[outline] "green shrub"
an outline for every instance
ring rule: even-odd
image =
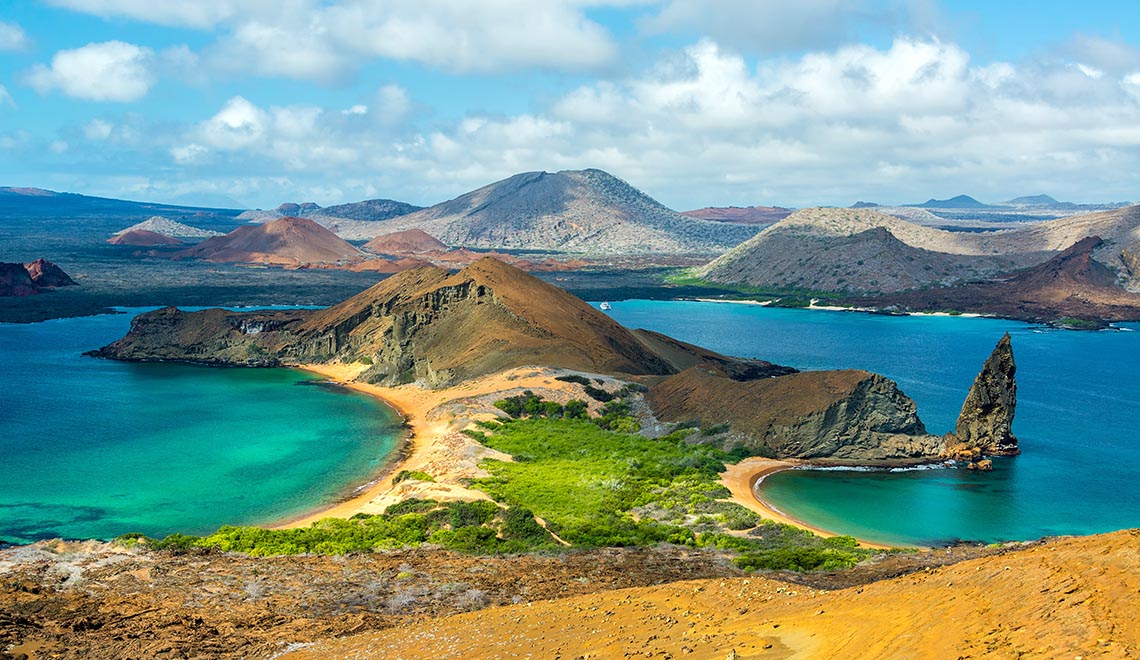
[[[402,470],[393,477],[393,485],[409,479],[427,482],[434,482],[435,480],[431,475],[425,472],[416,470]]]

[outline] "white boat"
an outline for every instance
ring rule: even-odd
[[[599,306],[601,310],[611,310],[612,308],[611,304],[608,302],[602,302]]]

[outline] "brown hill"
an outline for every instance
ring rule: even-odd
[[[751,206],[749,207],[709,207],[681,212],[682,215],[703,220],[740,224],[754,225],[761,224],[771,224],[783,219],[792,213],[792,209],[780,207]]]
[[[907,310],[935,310],[950,309],[980,312],[1009,317],[1042,321],[1052,321],[1066,317],[1091,320],[1119,321],[1140,319],[1140,294],[1130,293],[1118,286],[1116,274],[1093,257],[1095,253],[1103,250],[1105,243],[1101,238],[1093,236],[1082,239],[1064,251],[1040,265],[1017,272],[999,281],[966,284],[950,288],[907,292],[874,299],[854,299],[847,301],[856,304],[892,305]]]
[[[338,361],[348,362],[369,361],[373,365],[362,378],[387,384],[417,381],[429,386],[441,386],[512,367],[532,365],[553,366],[595,373],[634,375],[667,375],[679,371],[674,361],[709,363],[723,369],[727,365],[741,373],[769,364],[756,361],[736,360],[703,350],[688,357],[683,344],[677,343],[667,355],[657,355],[646,342],[585,302],[516,268],[487,257],[454,274],[435,267],[424,267],[400,273],[341,303],[327,309],[240,313],[217,309],[188,313],[170,307],[136,317],[127,336],[95,353],[102,356],[131,360],[176,360],[214,364],[269,365]]]
[[[121,245],[147,247],[158,246],[170,246],[183,245],[184,243],[179,239],[152,231],[140,229],[134,229],[121,234],[114,235],[106,242],[113,245]]]
[[[446,251],[449,247],[420,229],[411,229],[378,236],[368,242],[362,247],[366,250],[379,254],[401,256],[416,256],[431,252]]]
[[[842,590],[828,591],[757,577],[689,581],[489,609],[416,622],[386,630],[329,640],[282,655],[282,660],[418,657],[445,659],[505,657],[570,658],[672,657],[698,660],[807,658],[854,659],[912,658],[917,660],[1035,658],[1134,658],[1140,648],[1140,531],[1131,530],[1096,536],[1064,539]]]
[[[675,212],[620,179],[597,169],[575,171],[522,173],[419,211],[384,221],[377,230],[386,232],[418,228],[450,245],[494,249],[535,249],[586,254],[716,254],[747,239],[755,232],[755,228],[688,218]]]
[[[318,262],[333,262],[361,257],[360,251],[322,226],[308,219],[293,217],[283,217],[258,226],[243,226],[223,236],[211,237],[192,247],[174,254],[176,258],[193,258],[214,262],[247,263],[262,263],[278,265],[293,265]]]

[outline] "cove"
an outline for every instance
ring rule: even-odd
[[[1024,454],[995,460],[993,473],[980,474],[954,469],[885,472],[792,470],[771,475],[760,484],[765,499],[786,514],[824,529],[885,543],[938,545],[961,540],[989,542],[1033,539],[1049,535],[1097,533],[1140,526],[1140,489],[1134,476],[1140,460],[1140,337],[1140,324],[1123,324],[1117,331],[1085,332],[1055,330],[1008,320],[925,316],[900,317],[855,313],[770,308],[751,305],[678,301],[619,301],[609,313],[624,325],[651,329],[728,354],[765,359],[803,369],[859,368],[881,373],[895,380],[916,403],[929,432],[939,434],[951,430],[972,380],[1002,334],[1010,331],[1018,370],[1018,405],[1014,428]]]
[[[17,544],[45,538],[111,538],[128,532],[160,537],[170,533],[204,534],[224,524],[269,524],[328,504],[368,481],[388,464],[402,433],[398,416],[380,401],[297,370],[213,368],[176,364],[133,364],[84,357],[80,354],[123,336],[137,310],[128,313],[23,324],[0,324],[0,477],[0,539]]]

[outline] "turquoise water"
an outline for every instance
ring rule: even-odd
[[[108,538],[132,531],[159,537],[172,532],[207,533],[224,524],[267,524],[332,501],[377,473],[385,465],[400,435],[398,416],[376,399],[323,383],[311,374],[285,369],[220,369],[172,364],[132,364],[82,357],[81,352],[104,345],[126,333],[132,313],[28,324],[0,324],[0,533],[0,539],[15,543],[60,536],[68,538]]]
[[[824,528],[882,542],[936,545],[957,540],[993,541],[1034,539],[1045,535],[1095,533],[1140,526],[1140,331],[1140,325],[1124,323],[1122,331],[1080,332],[1047,329],[1013,321],[949,317],[892,317],[852,313],[775,309],[745,305],[687,302],[620,301],[609,314],[627,326],[649,328],[726,353],[766,359],[804,369],[861,368],[889,375],[916,403],[929,432],[940,434],[951,430],[974,376],[1004,331],[1011,333],[1018,370],[1018,408],[1013,430],[1021,442],[1022,456],[995,459],[993,473],[980,474],[958,469],[886,472],[792,470],[773,475],[762,483],[765,498],[785,513]]]

